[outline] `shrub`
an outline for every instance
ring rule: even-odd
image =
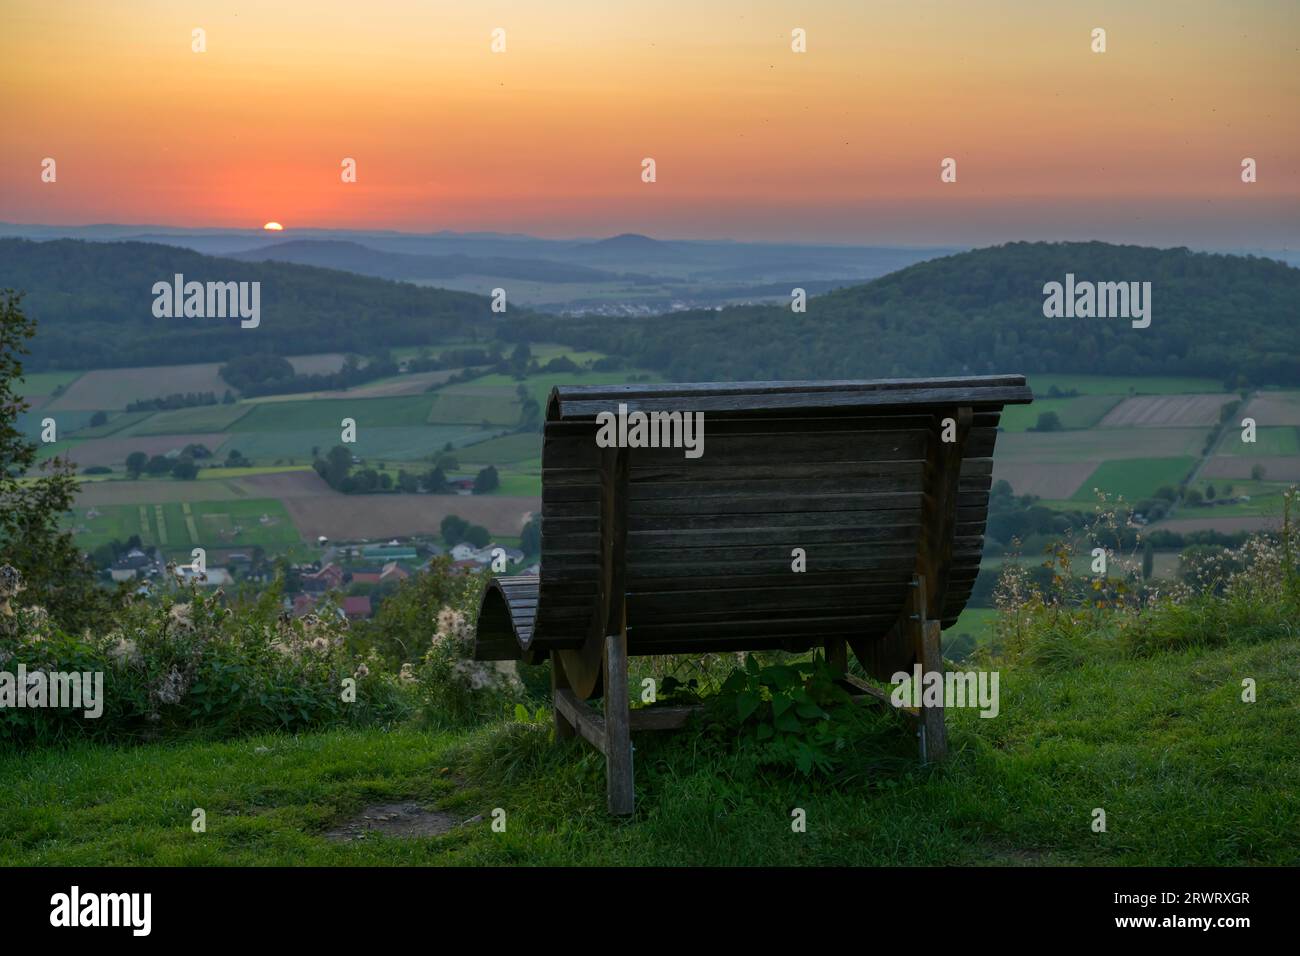
[[[414,677],[419,689],[422,712],[427,721],[437,726],[462,726],[497,717],[510,705],[523,699],[524,689],[512,662],[481,662],[472,659],[473,628],[467,613],[451,607],[444,607],[438,613],[432,641],[418,667],[404,666],[403,673]]]
[[[376,661],[359,660],[346,648],[347,621],[341,618],[309,616],[296,620],[278,613],[278,601],[264,601],[232,611],[220,590],[210,595],[179,586],[157,601],[134,601],[98,634],[87,631],[79,635],[60,629],[40,607],[11,608],[7,601],[0,603],[0,666],[12,674],[21,663],[28,672],[102,674],[102,714],[87,718],[82,709],[0,709],[0,739],[16,742],[42,742],[77,736],[116,740],[149,738],[195,731],[219,735],[396,721],[410,711],[394,677],[383,672]]]

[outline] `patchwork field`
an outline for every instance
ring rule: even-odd
[[[409,396],[369,399],[337,399],[255,404],[249,412],[231,424],[229,431],[238,434],[248,432],[285,432],[314,429],[328,429],[338,433],[344,417],[356,420],[359,433],[368,427],[420,426],[424,424],[433,401],[433,395]]]
[[[512,434],[477,443],[465,449],[458,457],[462,464],[487,465],[499,465],[516,463],[536,459],[539,468],[542,443],[540,432]]]
[[[45,446],[41,449],[42,455],[55,454],[68,455],[79,467],[100,466],[121,467],[130,453],[140,451],[151,457],[180,451],[188,444],[205,444],[211,449],[214,442],[212,434],[194,433],[195,434],[124,437],[113,436],[101,439],[73,440],[53,446]]]
[[[1254,397],[1248,406],[1243,416],[1253,417],[1259,426],[1300,426],[1300,391],[1264,392]]]
[[[225,431],[252,410],[252,406],[245,404],[217,404],[157,412],[120,430],[117,434],[121,437],[132,437],[140,435],[159,435],[183,433],[213,433]]]
[[[442,519],[452,513],[474,524],[483,525],[496,535],[517,535],[531,513],[540,509],[540,499],[535,497],[447,495],[353,495],[334,497],[317,496],[286,499],[284,505],[300,532],[311,541],[321,535],[337,540],[368,538],[373,539],[416,534],[439,534]]]
[[[45,406],[48,410],[60,411],[84,409],[93,410],[109,410],[122,409],[131,402],[161,397],[176,393],[209,392],[222,396],[230,387],[218,374],[220,363],[95,370],[83,374],[60,395]]]
[[[502,385],[490,386],[473,383],[467,383],[449,386],[439,391],[426,419],[432,423],[463,424],[483,424],[501,426],[512,426],[519,422],[521,415],[521,404],[514,388]]]
[[[143,544],[186,554],[192,547],[219,548],[260,546],[273,553],[301,548],[302,540],[283,504],[275,499],[248,499],[223,501],[170,502],[153,504],[80,506],[73,512],[71,523],[82,546],[90,550],[114,539],[122,541],[138,534]]]
[[[1115,495],[1121,495],[1130,502],[1150,497],[1162,486],[1177,486],[1191,471],[1198,460],[1191,457],[1172,458],[1137,458],[1105,461],[1094,470],[1072,496],[1073,500],[1089,502],[1096,500],[1096,489]]]
[[[1300,427],[1292,426],[1257,427],[1254,442],[1242,442],[1240,429],[1235,429],[1226,435],[1217,450],[1220,454],[1237,456],[1260,457],[1292,456],[1300,454]]]
[[[1027,377],[1035,396],[1049,397],[1048,392],[1053,387],[1066,392],[1075,391],[1082,395],[1104,394],[1123,395],[1192,394],[1221,391],[1222,383],[1213,379],[1186,377],[1166,377],[1075,375],[1070,374],[1034,374]]]
[[[1206,464],[1201,473],[1202,477],[1211,478],[1249,479],[1256,467],[1262,468],[1263,472],[1262,477],[1273,480],[1300,480],[1300,455],[1282,456],[1216,455]]]
[[[355,456],[367,459],[410,461],[425,459],[449,445],[458,448],[501,433],[470,426],[366,427],[358,418],[357,441],[349,446]],[[295,463],[310,462],[315,448],[321,455],[340,443],[340,428],[336,425],[329,429],[258,431],[230,433],[217,452],[222,459],[235,449],[247,458],[264,463]]]
[[[1036,427],[1040,415],[1055,411],[1065,429],[1086,429],[1097,425],[1108,412],[1123,399],[1117,395],[1101,394],[1097,395],[1084,395],[1073,398],[1049,398],[1037,399],[1030,405],[1017,405],[1004,408],[1000,423],[1005,430],[1011,432],[1024,432]]]
[[[1067,499],[1072,497],[1097,467],[1093,462],[1037,463],[1029,461],[1016,461],[994,456],[994,481],[1007,480],[1017,494],[1029,494],[1048,499]]]
[[[1102,428],[1127,427],[1153,427],[1212,426],[1218,422],[1221,407],[1234,399],[1232,395],[1221,393],[1201,395],[1169,395],[1134,397],[1123,400],[1100,421]]]
[[[1095,464],[1112,459],[1199,456],[1209,430],[1198,428],[1109,428],[1070,432],[1023,433],[1004,433],[998,437],[995,458],[1003,457],[1013,461],[1052,462],[1069,462],[1090,461]]]

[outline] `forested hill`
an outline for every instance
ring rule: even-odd
[[[864,284],[809,298],[806,314],[793,313],[789,305],[736,307],[715,311],[683,312],[646,322],[572,320],[563,326],[563,339],[574,345],[620,354],[636,365],[657,369],[676,381],[897,377],[924,374],[1058,372],[1142,375],[1196,375],[1255,384],[1300,384],[1300,270],[1266,259],[1099,243],[1030,243],[1018,242],[925,261]],[[1066,273],[1091,282],[1148,281],[1152,284],[1151,325],[1140,330],[1123,318],[1044,318],[1044,283],[1065,281]]]
[[[480,326],[484,339],[493,337],[494,316],[485,297],[287,263],[252,263],[208,256],[174,246],[135,242],[106,243],[68,240],[41,242],[0,238],[0,287],[25,291],[24,310],[39,323],[39,334],[31,341],[27,369],[107,367],[218,361],[253,352],[293,355],[306,352],[351,351],[367,354],[382,347],[474,338]],[[180,273],[187,281],[260,281],[260,326],[242,329],[237,318],[154,318],[152,285]]]

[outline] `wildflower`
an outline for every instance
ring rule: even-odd
[[[108,651],[108,655],[116,664],[135,664],[140,662],[141,655],[135,642],[123,636],[119,636],[114,644]]]
[[[370,670],[364,662],[359,664],[354,674],[354,677],[359,680],[369,676]]]
[[[184,697],[189,688],[188,680],[177,667],[173,666],[169,672],[154,689],[153,696],[161,703],[172,705],[179,703]]]
[[[398,677],[400,682],[408,685],[416,683],[416,679],[413,664],[409,663],[404,663],[400,669]]]
[[[189,630],[193,629],[193,623],[191,619],[191,604],[177,604],[172,606],[169,612],[169,620],[178,627],[184,630]]]

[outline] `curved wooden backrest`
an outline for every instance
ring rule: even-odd
[[[557,387],[548,402],[543,451],[542,553],[540,581],[514,579],[509,602],[526,602],[535,619],[515,639],[535,656],[548,650],[580,648],[613,601],[624,600],[630,655],[781,648],[804,650],[830,637],[846,637],[860,650],[886,638],[900,617],[913,574],[926,574],[930,616],[951,625],[963,608],[979,569],[997,423],[1002,405],[1032,400],[1022,375],[929,380]],[[601,449],[596,443],[598,413],[630,412],[703,412],[703,456],[688,459],[681,448]],[[498,630],[506,601],[486,601],[480,629]],[[806,571],[792,571],[796,547],[805,554]],[[945,422],[953,442],[943,442]]]

